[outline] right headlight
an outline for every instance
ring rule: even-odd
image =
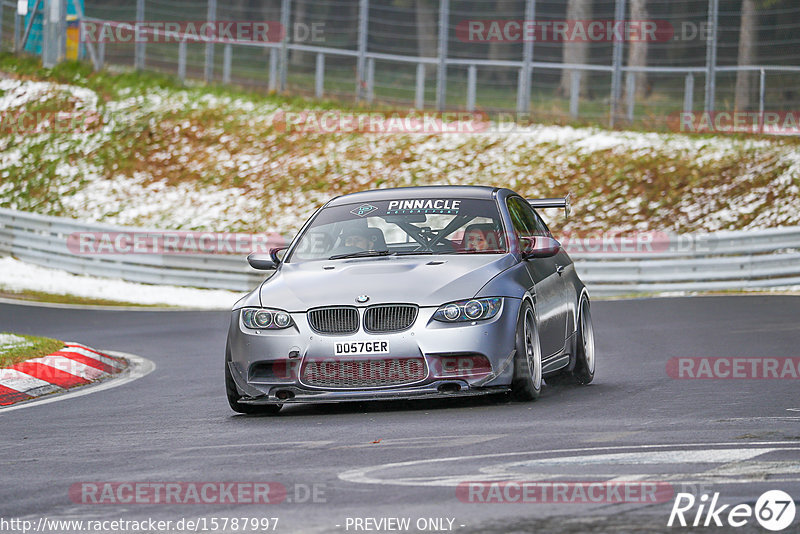
[[[291,317],[286,311],[261,308],[247,308],[242,310],[242,321],[245,327],[256,330],[278,330],[287,328],[293,324]]]
[[[446,304],[442,306],[434,313],[433,318],[438,321],[448,323],[477,321],[490,319],[496,316],[499,312],[502,306],[502,298],[496,297],[490,298],[479,298],[459,301]]]

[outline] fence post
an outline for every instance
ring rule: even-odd
[[[477,69],[475,65],[470,65],[467,70],[467,88],[466,109],[471,112],[475,110],[476,100]]]
[[[684,96],[684,101],[683,108],[684,112],[689,113],[693,111],[694,81],[694,74],[690,72],[687,75],[685,79]]]
[[[623,41],[615,37],[613,43],[612,64],[613,68],[611,84],[610,118],[609,123],[610,127],[614,128],[617,116],[620,97],[621,95],[621,82],[623,55]],[[615,29],[620,26],[625,17],[625,0],[616,0],[615,7]]]
[[[97,53],[93,43],[88,39],[85,44],[94,67],[94,71],[99,71],[102,67],[98,60]],[[79,23],[81,27],[83,26],[84,16],[83,6],[79,0],[72,0],[72,4],[76,12]]]
[[[223,84],[230,84],[231,80],[232,54],[232,46],[230,43],[226,43],[224,47],[223,66]]]
[[[135,68],[138,70],[143,70],[145,66],[146,43],[141,39],[138,30],[134,34],[137,39],[135,46]],[[137,0],[136,9],[136,19],[138,23],[143,23],[145,18],[145,0]]]
[[[718,0],[709,0],[708,17],[708,25],[709,29],[706,44],[706,69],[705,92],[705,102],[704,106],[706,112],[714,111],[715,107],[716,64],[717,60],[717,41],[718,37],[717,30],[718,14],[719,4]]]
[[[288,46],[290,37],[291,9],[291,0],[282,0],[281,15],[281,23],[285,33],[281,44],[280,53],[279,76],[279,91],[285,91],[287,87],[288,73]]]
[[[277,78],[278,74],[278,49],[274,47],[270,48],[269,61],[269,82],[268,87],[269,91],[276,91],[278,86]]]
[[[636,72],[628,72],[626,78],[626,92],[627,114],[627,118],[629,122],[633,122],[635,109],[636,85]]]
[[[526,39],[523,44],[523,61],[521,73],[521,82],[519,86],[517,102],[517,109],[518,113],[528,113],[530,109],[531,75],[531,63],[533,59],[534,47],[533,39]],[[531,24],[535,20],[536,0],[526,0],[525,11],[525,24]]]
[[[43,34],[42,47],[42,60],[44,68],[51,68],[63,60],[65,56],[66,38],[66,15],[67,9],[66,0],[46,0],[43,6],[43,21],[42,30]]]
[[[425,64],[421,63],[418,63],[416,73],[415,109],[423,109],[424,107],[425,74]]]
[[[449,2],[449,0],[441,0],[439,17],[438,46],[437,90],[436,101],[437,110],[443,111],[446,106],[447,59],[448,51]]]
[[[570,117],[573,119],[577,119],[579,115],[579,102],[581,82],[582,72],[581,70],[573,70],[570,77]]]
[[[18,54],[20,46],[22,17],[21,17],[16,9],[14,11],[14,42],[13,51]]]
[[[186,76],[187,50],[187,42],[184,36],[181,40],[179,44],[178,71],[178,76],[181,82],[185,82]]]
[[[763,133],[764,122],[765,104],[765,69],[760,69],[759,84],[759,133]]]
[[[366,72],[365,73],[366,63],[366,56],[368,40],[368,27],[369,5],[369,0],[359,0],[358,27],[358,40],[357,45],[358,49],[357,70],[357,74],[356,101],[361,101],[365,96]]]
[[[98,71],[104,67],[106,46],[105,39],[99,39],[97,54]],[[109,25],[105,23],[101,27],[101,35],[106,35],[108,34],[106,29]]]
[[[214,43],[210,41],[206,44],[205,57],[205,62],[204,77],[207,84],[213,81],[214,57]],[[217,16],[217,0],[208,0],[207,21],[213,24]]]
[[[324,73],[325,57],[323,53],[318,53],[316,57],[315,87],[315,95],[317,99],[322,98],[324,91]]]
[[[0,0],[0,52],[2,49],[3,25],[4,7],[4,1]]]
[[[375,60],[374,58],[367,58],[366,75],[366,98],[368,103],[372,103],[374,99],[374,82]]]

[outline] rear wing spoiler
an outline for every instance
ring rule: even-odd
[[[535,209],[559,208],[565,210],[565,216],[569,218],[571,211],[571,203],[570,196],[569,194],[562,198],[531,199],[527,199],[528,203]]]

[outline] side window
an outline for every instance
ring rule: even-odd
[[[509,213],[515,229],[518,235],[522,237],[549,236],[548,229],[541,219],[534,211],[527,202],[517,197],[513,197],[508,200]]]

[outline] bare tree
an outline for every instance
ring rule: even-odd
[[[756,0],[743,0],[742,4],[737,66],[751,65],[755,62],[756,48],[757,16],[756,9]],[[745,110],[750,106],[752,97],[753,73],[741,70],[737,72],[734,105],[735,110]]]
[[[637,40],[632,40],[629,44],[628,65],[632,67],[646,67],[648,55],[648,43],[644,38]],[[648,20],[649,14],[647,8],[647,0],[630,0],[630,20],[635,21],[643,21]],[[648,95],[647,76],[646,72],[638,72],[633,74],[636,85],[636,98],[643,98]]]
[[[579,42],[567,40],[563,45],[562,59],[563,63],[574,64],[588,64],[590,48],[588,42]],[[580,20],[589,20],[592,16],[592,0],[569,0],[567,7],[567,14],[566,18],[571,21]],[[562,95],[566,95],[570,93],[571,82],[572,76],[574,71],[563,69],[558,93]],[[588,77],[585,72],[581,74],[581,93],[585,93],[585,90],[588,86]]]

